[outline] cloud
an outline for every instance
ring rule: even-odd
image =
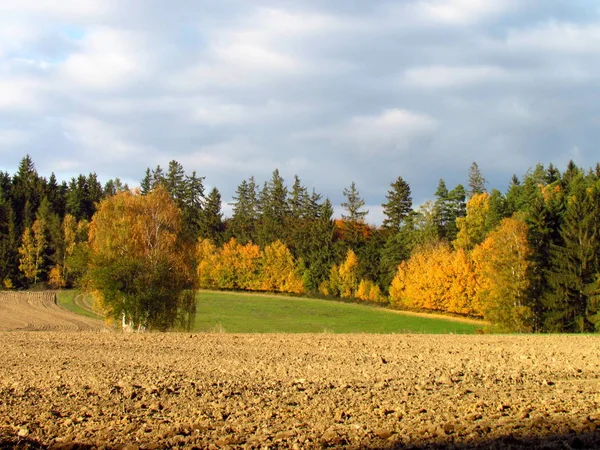
[[[515,7],[515,3],[511,0],[504,0],[500,2],[496,2],[487,0],[422,0],[417,2],[415,9],[432,20],[438,22],[460,25],[471,23],[486,19],[503,13]]]
[[[350,117],[345,123],[298,134],[297,137],[301,139],[312,139],[327,140],[339,145],[345,146],[348,151],[358,151],[363,153],[375,155],[405,150],[417,139],[434,131],[436,127],[436,120],[426,115],[417,113],[402,109],[395,108],[382,111],[378,115]]]
[[[488,83],[493,83],[508,79],[511,75],[504,69],[499,67],[485,66],[473,66],[457,67],[439,66],[434,66],[409,68],[404,75],[404,80],[408,85],[426,88],[471,87],[477,84]]]
[[[600,50],[600,24],[594,24],[590,25],[584,24],[576,24],[551,21],[540,26],[527,29],[516,29],[510,30],[505,42],[509,48],[520,51],[539,51],[556,55],[558,53],[573,55],[584,55],[597,54]]]
[[[380,205],[391,182],[401,175],[410,183],[416,204],[431,197],[440,177],[450,186],[466,182],[468,165],[477,160],[491,186],[504,189],[513,173],[522,174],[538,162],[558,162],[573,156],[581,166],[595,165],[598,139],[597,85],[600,64],[594,56],[600,49],[600,22],[594,2],[452,0],[374,1],[362,2],[302,0],[220,1],[97,0],[77,1],[24,0],[0,5],[0,147],[3,156],[0,170],[15,171],[21,156],[31,154],[39,170],[66,176],[93,171],[106,178],[141,180],[146,167],[166,166],[173,158],[205,178],[207,185],[218,187],[227,203],[242,180],[254,175],[263,182],[278,167],[288,181],[297,173],[309,188],[314,187],[339,206],[343,189],[355,180],[368,205]]]

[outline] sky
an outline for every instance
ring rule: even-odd
[[[188,172],[204,176],[207,189],[216,186],[227,204],[241,181],[253,175],[260,184],[277,168],[290,186],[297,174],[305,185],[329,198],[339,211],[344,189],[354,181],[369,210],[368,222],[380,224],[386,192],[399,175],[410,184],[415,205],[432,198],[441,177],[451,189],[458,183],[467,184],[469,166],[476,160],[491,189],[505,191],[513,174],[521,176],[538,163],[553,163],[562,171],[570,159],[586,169],[599,161],[600,125],[600,2],[593,0],[168,0],[0,0],[0,170],[13,173],[26,153],[32,157],[39,174],[65,180],[81,173],[96,172],[101,181],[117,177],[133,186],[139,183],[145,170],[177,159]]]

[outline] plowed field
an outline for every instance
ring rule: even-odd
[[[55,292],[0,292],[0,331],[24,330],[31,331],[99,331],[105,328],[101,321],[88,318],[74,314],[63,309],[57,305]]]
[[[600,448],[600,338],[595,336],[508,336],[348,335],[316,334],[287,335],[171,334],[139,334],[68,332],[15,332],[0,332],[0,447],[43,448],[238,448],[448,448]]]

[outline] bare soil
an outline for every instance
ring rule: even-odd
[[[56,295],[53,291],[37,292],[0,292],[0,331],[26,330],[31,331],[98,331],[106,329],[103,322],[71,313],[57,305]]]
[[[600,336],[548,336],[309,335],[137,334],[73,332],[10,332],[0,333],[0,448],[119,448],[123,449],[184,448],[499,448],[600,448]]]

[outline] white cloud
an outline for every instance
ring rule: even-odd
[[[541,26],[533,28],[517,29],[510,30],[504,44],[512,49],[520,52],[525,51],[541,51],[551,53],[555,55],[558,53],[594,55],[600,52],[600,25],[596,24],[590,25],[578,25],[569,23],[549,22]]]
[[[143,74],[152,69],[147,53],[149,49],[144,47],[143,38],[136,33],[103,27],[88,31],[79,44],[79,51],[70,55],[60,67],[60,75],[65,77],[68,85],[78,85],[85,89],[109,90],[128,86]]]
[[[5,148],[9,148],[26,143],[28,139],[27,133],[22,131],[10,129],[6,129],[4,130],[0,130],[0,149]]]
[[[76,115],[67,118],[63,121],[64,137],[76,146],[80,162],[84,165],[89,165],[90,160],[102,164],[108,162],[112,164],[134,160],[138,158],[142,159],[150,149],[128,139],[125,125],[109,124],[90,116]]]
[[[41,18],[45,20],[54,19],[66,19],[73,20],[92,19],[97,20],[108,13],[113,12],[118,4],[117,0],[63,0],[59,1],[53,0],[21,0],[18,2],[0,2],[0,15],[16,17],[23,16]]]
[[[416,10],[433,21],[459,25],[471,23],[501,14],[511,9],[516,6],[515,2],[511,0],[494,1],[488,0],[421,0],[415,5]]]
[[[342,124],[301,133],[297,133],[296,137],[302,139],[326,139],[345,146],[345,151],[352,150],[365,154],[388,154],[407,149],[417,139],[431,133],[437,126],[437,121],[429,116],[402,109],[387,109],[376,115],[362,116],[355,116]]]
[[[404,74],[403,81],[410,85],[426,88],[448,88],[465,86],[468,87],[477,84],[492,82],[496,82],[508,79],[510,75],[506,70],[500,67],[486,66],[469,66],[455,67],[437,65],[425,67],[416,67],[408,69]]]
[[[43,86],[35,80],[26,78],[5,77],[7,78],[0,78],[0,111],[26,111],[35,112],[39,110],[43,104],[41,93]]]

